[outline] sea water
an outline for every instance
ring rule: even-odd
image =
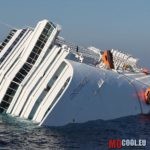
[[[0,115],[0,150],[60,150],[79,150],[105,150],[109,149],[108,145],[108,141],[111,139],[146,139],[147,145],[144,149],[150,150],[150,116],[146,116],[140,115],[121,118],[109,121],[104,121],[100,120],[92,121],[80,124],[69,124],[65,126],[61,127],[39,127],[27,121],[20,121],[19,119],[15,118],[5,115]]]

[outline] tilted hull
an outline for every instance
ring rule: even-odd
[[[144,100],[142,94],[140,97],[140,92],[145,90],[149,86],[137,81],[123,75],[112,71],[101,69],[96,68],[88,65],[74,62],[70,61],[73,68],[74,72],[72,79],[68,87],[64,93],[57,101],[53,109],[51,109],[47,115],[40,124],[48,126],[48,125],[55,126],[64,125],[70,123],[80,123],[85,122],[91,120],[95,120],[99,119],[106,120],[132,115],[143,114],[148,114],[150,111],[150,106],[146,104]]]
[[[44,20],[39,22],[34,29],[26,28],[28,29],[12,30],[9,35],[0,46],[0,109],[1,113],[6,113],[12,116],[26,119],[41,126],[61,126],[70,123],[80,123],[92,120],[102,119],[105,120],[113,119],[126,116],[140,114],[149,114],[150,110],[150,91],[149,87],[150,83],[150,76],[148,70],[142,70],[136,66],[137,60],[129,55],[124,54],[114,50],[101,52],[100,50],[93,47],[87,48],[76,46],[66,41],[58,35],[60,31],[60,26],[55,25],[47,20]]]

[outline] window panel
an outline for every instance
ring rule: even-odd
[[[48,22],[45,27],[48,31],[51,27],[51,26]]]
[[[21,80],[19,78],[15,77],[13,80],[18,83],[21,83]]]
[[[3,99],[5,102],[9,103],[12,99],[12,97],[6,94]]]
[[[42,49],[36,46],[35,46],[33,50],[33,52],[38,53],[36,54],[40,54],[42,50]]]
[[[18,72],[16,76],[18,78],[22,81],[24,79],[24,75],[19,72]]]
[[[12,96],[14,95],[15,91],[16,90],[13,90],[9,88],[8,87],[7,94],[8,94]]]
[[[29,66],[26,62],[23,66],[24,70],[26,70],[26,72],[29,72],[31,68],[31,66]]]
[[[9,87],[13,89],[17,89],[19,85],[16,83],[12,81]]]
[[[1,107],[6,108],[10,105],[9,104],[3,101],[1,103]]]
[[[39,56],[44,46],[52,32],[54,28],[55,27],[52,27],[50,23],[47,23],[40,36],[28,58],[26,62],[19,71],[16,75],[13,80],[10,84],[0,105],[0,108],[1,110],[6,108],[7,107],[8,109],[9,104],[5,104],[7,103],[3,101],[11,101],[17,90],[20,84],[31,69],[34,63],[35,63]],[[9,35],[0,46],[1,50],[11,38],[11,36],[13,36],[16,31],[17,30],[12,30]],[[9,53],[12,50],[15,45],[20,39],[22,36],[24,32],[25,34],[26,29],[24,29],[16,39],[11,46],[9,50]],[[5,57],[8,55],[4,55]]]

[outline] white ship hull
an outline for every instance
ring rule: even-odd
[[[140,91],[141,87],[144,89],[148,85],[144,85],[138,81],[132,81],[132,83],[130,78],[127,79],[124,75],[114,72],[96,68],[88,65],[74,62],[70,62],[73,68],[74,72],[73,77],[68,87],[65,92],[56,102],[54,108],[52,108],[44,119],[41,123],[41,125],[47,125],[55,126],[64,125],[68,123],[82,123],[91,120],[95,120],[99,119],[106,120],[113,119],[126,116],[141,114],[145,114],[149,113],[150,109],[149,105],[147,105],[143,100],[141,96],[141,98],[137,96],[137,91]],[[136,90],[135,88],[132,84],[136,86]]]
[[[107,120],[131,115],[144,114],[149,114],[150,110],[149,100],[150,93],[149,89],[150,79],[148,72],[143,72],[140,68],[136,67],[137,60],[128,55],[112,50],[112,52],[100,54],[98,49],[90,47],[90,50],[79,47],[66,42],[58,37],[60,30],[59,26],[56,26],[46,20],[45,20],[38,23],[34,30],[30,29],[26,29],[20,37],[21,30],[15,31],[10,40],[6,40],[8,43],[2,43],[0,57],[1,61],[0,66],[0,109],[2,113],[6,113],[12,116],[30,120],[34,123],[36,123],[40,126],[61,126],[70,123],[82,123],[87,121],[100,119]],[[108,62],[105,58],[110,53],[113,57],[113,61]]]

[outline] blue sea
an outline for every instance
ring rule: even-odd
[[[0,115],[0,150],[60,150],[89,150],[105,150],[109,149],[108,146],[108,141],[111,139],[146,139],[147,145],[142,149],[150,150],[150,116],[142,116],[144,115],[133,116],[107,121],[98,120],[80,124],[69,124],[65,126],[61,127],[39,127],[29,122],[19,120],[6,115]],[[137,150],[137,148],[131,148],[133,150]],[[126,150],[130,149],[130,148],[126,148]]]

